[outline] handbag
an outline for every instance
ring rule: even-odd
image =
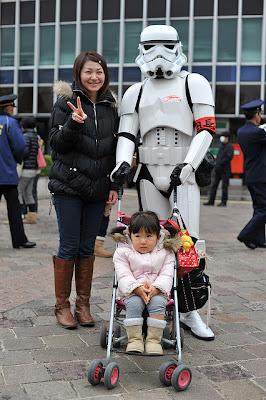
[[[195,173],[195,178],[198,185],[200,187],[208,186],[211,182],[211,175],[212,171],[216,164],[216,162],[214,156],[208,151],[205,155],[201,163],[197,169]]]
[[[183,246],[175,253],[176,263],[178,267],[177,270],[177,277],[180,278],[182,277],[195,268],[197,268],[199,264],[196,250],[194,244],[186,251]],[[181,230],[179,224],[175,221],[171,219],[168,220],[169,223],[175,227],[177,231],[181,234],[181,236],[185,234],[190,238],[190,236],[187,230],[184,222],[179,210],[176,210],[182,222],[184,230]]]
[[[178,300],[178,308],[179,312],[185,313],[190,311],[197,310],[203,307],[210,298],[211,290],[211,285],[209,280],[209,276],[204,273],[205,263],[205,259],[201,259],[198,267],[189,272],[184,276],[178,280],[177,292]]]
[[[17,167],[16,167],[18,178],[19,178],[21,177],[24,163],[23,161],[21,164],[17,163]]]
[[[42,169],[46,167],[46,162],[44,156],[40,147],[38,148],[37,159],[38,169]]]

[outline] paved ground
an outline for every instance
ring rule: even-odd
[[[211,327],[217,336],[213,342],[199,341],[186,331],[184,340],[183,361],[192,368],[193,380],[187,391],[177,393],[172,387],[163,387],[158,380],[158,367],[170,357],[141,357],[112,354],[112,361],[116,361],[120,368],[120,378],[118,386],[109,392],[102,382],[96,387],[91,387],[86,378],[87,367],[92,360],[99,358],[105,361],[106,353],[99,345],[99,329],[101,325],[108,325],[113,277],[111,260],[96,258],[92,298],[92,311],[97,323],[94,328],[79,328],[72,331],[62,329],[56,322],[53,312],[54,298],[51,259],[58,246],[58,239],[55,212],[48,214],[50,200],[41,200],[37,225],[25,227],[29,239],[38,242],[37,248],[14,250],[11,246],[9,228],[2,223],[6,218],[5,203],[0,204],[0,400],[78,400],[114,398],[118,400],[149,399],[165,400],[172,399],[195,400],[252,400],[266,400],[266,251],[261,249],[250,250],[236,240],[236,236],[252,214],[251,201],[229,201],[227,208],[207,207],[201,206],[201,237],[206,239],[208,255],[212,258],[208,263],[207,271],[212,283],[212,295],[211,306],[212,312]],[[130,214],[137,209],[137,198],[134,190],[126,190],[123,200],[123,211]],[[107,247],[114,250],[113,242],[108,238]],[[115,212],[114,208],[111,227],[115,224]],[[204,320],[207,314],[204,309],[200,311]],[[74,302],[74,289],[71,298]]]

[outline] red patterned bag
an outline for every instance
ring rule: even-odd
[[[176,255],[176,261],[178,266],[177,271],[177,278],[181,278],[189,272],[193,270],[195,268],[199,266],[199,263],[196,250],[194,245],[192,245],[187,252],[182,246],[177,252]],[[178,232],[182,235],[186,235],[190,237],[189,233],[186,231],[187,232],[182,232],[177,222],[170,219],[167,221],[176,228]]]

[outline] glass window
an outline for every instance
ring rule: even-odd
[[[165,0],[149,0],[148,3],[148,18],[156,18],[165,17],[166,9],[166,4]]]
[[[98,18],[98,0],[82,0],[81,18],[82,22],[84,20],[97,20]]]
[[[227,62],[236,61],[236,49],[237,27],[237,19],[222,19],[218,21],[218,53],[217,57],[218,61],[222,61]]]
[[[173,26],[177,31],[183,47],[183,52],[187,57],[188,59],[188,37],[189,21],[187,20],[178,20],[180,21],[171,20],[171,26]]]
[[[20,70],[19,73],[19,83],[33,83],[33,70]]]
[[[62,25],[61,28],[61,39],[60,44],[61,42],[60,53],[60,65],[65,65],[69,64],[73,65],[75,58],[75,44],[76,30],[76,26],[74,25]]]
[[[143,12],[143,0],[133,0],[135,1],[130,0],[126,0],[125,5],[125,18],[142,18]]]
[[[97,51],[97,23],[93,23],[89,24],[82,24],[82,32],[81,47],[81,51],[92,50]]]
[[[40,69],[38,72],[38,82],[41,83],[53,83],[54,81],[54,70],[52,69]]]
[[[238,13],[238,0],[232,0],[228,1],[219,1],[218,4],[218,15],[223,15],[221,16],[228,15],[237,15]]]
[[[263,13],[263,0],[258,0],[254,1],[248,0],[243,0],[243,5],[242,14],[245,15],[262,15]]]
[[[40,21],[41,23],[50,22],[54,22],[55,20],[55,6],[56,2],[53,0],[40,0]]]
[[[20,22],[21,24],[34,23],[35,21],[35,1],[20,1]]]
[[[0,70],[0,84],[13,84],[14,75],[14,71],[13,70],[9,70],[5,71],[4,70]],[[7,94],[9,94],[8,92]]]
[[[118,68],[116,67],[108,67],[109,76],[110,78],[110,82],[118,82]]]
[[[3,66],[13,66],[14,64],[14,51],[15,33],[15,29],[13,28],[4,28],[0,30],[1,34],[1,55],[0,59],[1,61],[0,65]]]
[[[197,16],[212,16],[213,14],[213,5],[214,1],[212,0],[195,0],[194,5],[194,15]]]
[[[134,63],[136,58],[139,54],[138,47],[140,40],[140,34],[142,30],[142,23],[140,22],[126,22],[125,25],[125,63]]]
[[[53,26],[40,26],[40,52],[39,56],[40,58],[40,62],[39,60],[40,65],[53,65],[54,63],[55,38],[55,27]]]
[[[262,18],[257,18],[247,19],[243,19],[242,24],[242,62],[261,62],[261,47],[262,25]]]
[[[252,100],[261,98],[260,97],[260,86],[258,85],[241,85],[240,88],[240,106],[252,101]]]
[[[73,72],[72,68],[63,68],[65,69],[61,68],[63,69],[59,69],[59,78],[60,80],[64,80],[70,82],[74,81],[73,80]]]
[[[241,66],[241,70],[240,79],[242,81],[260,81],[261,79],[261,67],[259,66]]]
[[[11,94],[13,93],[13,87],[9,88],[7,87],[1,88],[0,86],[0,96]]]
[[[107,62],[108,63],[118,63],[119,61],[119,28],[120,24],[118,22],[114,23],[104,23],[103,26],[103,56]]]
[[[216,81],[224,82],[227,81],[235,82],[236,80],[236,67],[234,66],[217,66],[216,69]]]
[[[207,20],[195,20],[194,27],[194,52],[193,61],[197,62],[212,61],[212,20]]]
[[[53,105],[53,94],[52,87],[39,87],[38,90],[38,113],[50,113]]]
[[[33,88],[31,87],[19,87],[18,92],[18,113],[32,113],[33,99]]]
[[[23,66],[33,65],[34,63],[34,27],[21,27],[20,32],[20,65]]]
[[[192,72],[194,72],[204,76],[208,81],[211,81],[212,79],[212,67],[210,66],[195,66],[192,68]]]
[[[215,109],[215,113],[218,114],[235,114],[235,85],[216,85],[216,92]]]
[[[140,82],[141,80],[141,72],[139,68],[135,67],[124,67],[123,70],[123,81],[126,82]]]
[[[119,19],[120,17],[120,0],[111,0],[113,1],[107,0],[103,0],[103,19]]]
[[[70,0],[72,1],[66,0],[61,0],[60,17],[60,21],[64,22],[71,21],[75,21],[76,19],[76,0]]]
[[[15,2],[11,2],[13,3],[3,3],[2,2],[0,11],[1,19],[1,25],[11,25],[15,24]]]
[[[171,1],[171,17],[178,17],[189,16],[189,1],[177,0],[173,1]]]

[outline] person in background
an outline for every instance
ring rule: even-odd
[[[246,117],[246,121],[244,125],[238,129],[237,134],[238,141],[244,156],[245,178],[247,187],[251,195],[254,210],[252,218],[242,230],[236,238],[243,243],[249,248],[253,250],[257,248],[266,248],[265,232],[266,216],[266,125],[258,126],[261,121],[261,107],[264,103],[261,99],[256,99],[246,104],[241,107]]]
[[[107,230],[109,225],[111,208],[110,204],[107,204],[105,207],[100,228],[98,234],[96,238],[94,252],[95,256],[106,258],[111,258],[114,254],[108,250],[104,247],[104,243],[106,239]]]
[[[224,207],[227,205],[229,180],[231,175],[231,161],[234,155],[234,150],[233,146],[230,142],[230,132],[223,132],[220,137],[220,142],[221,142],[217,156],[216,160],[216,164],[214,170],[214,180],[212,184],[209,196],[209,201],[202,204],[209,206],[213,206],[215,202],[216,194],[220,182],[222,179],[222,197],[221,202],[216,206]]]
[[[78,55],[74,63],[73,70],[74,81],[72,85],[61,81],[55,84],[54,89],[59,97],[52,110],[50,121],[50,144],[53,151],[52,156],[53,163],[49,172],[50,179],[48,187],[53,196],[53,202],[57,216],[60,242],[57,255],[53,257],[56,301],[55,314],[60,325],[65,328],[75,328],[78,322],[83,326],[94,326],[94,321],[90,311],[90,298],[93,272],[95,239],[99,231],[106,203],[112,205],[116,203],[118,185],[111,182],[110,174],[115,164],[116,138],[119,120],[116,101],[109,89],[109,75],[106,62],[101,55],[93,51],[85,51]],[[76,289],[75,319],[71,313],[69,299],[74,268]]]
[[[18,190],[20,206],[24,213],[23,207],[25,210],[24,203],[26,207],[26,216],[23,222],[27,224],[36,224],[37,218],[36,207],[34,198],[32,194],[33,190],[33,186],[37,171],[38,167],[37,159],[37,155],[39,146],[38,142],[38,138],[36,130],[36,121],[34,117],[24,117],[21,121],[21,126],[26,142],[26,151],[24,155],[23,162],[24,162],[23,167],[22,174],[19,180]]]
[[[17,97],[14,93],[0,97],[0,201],[3,194],[7,204],[7,212],[13,248],[31,248],[37,245],[35,242],[30,242],[25,234],[20,209],[20,205],[18,197],[18,192],[17,188],[18,184],[17,163],[21,164],[22,162],[26,146],[26,142],[22,132],[16,119],[12,118],[13,113],[14,101]]]

